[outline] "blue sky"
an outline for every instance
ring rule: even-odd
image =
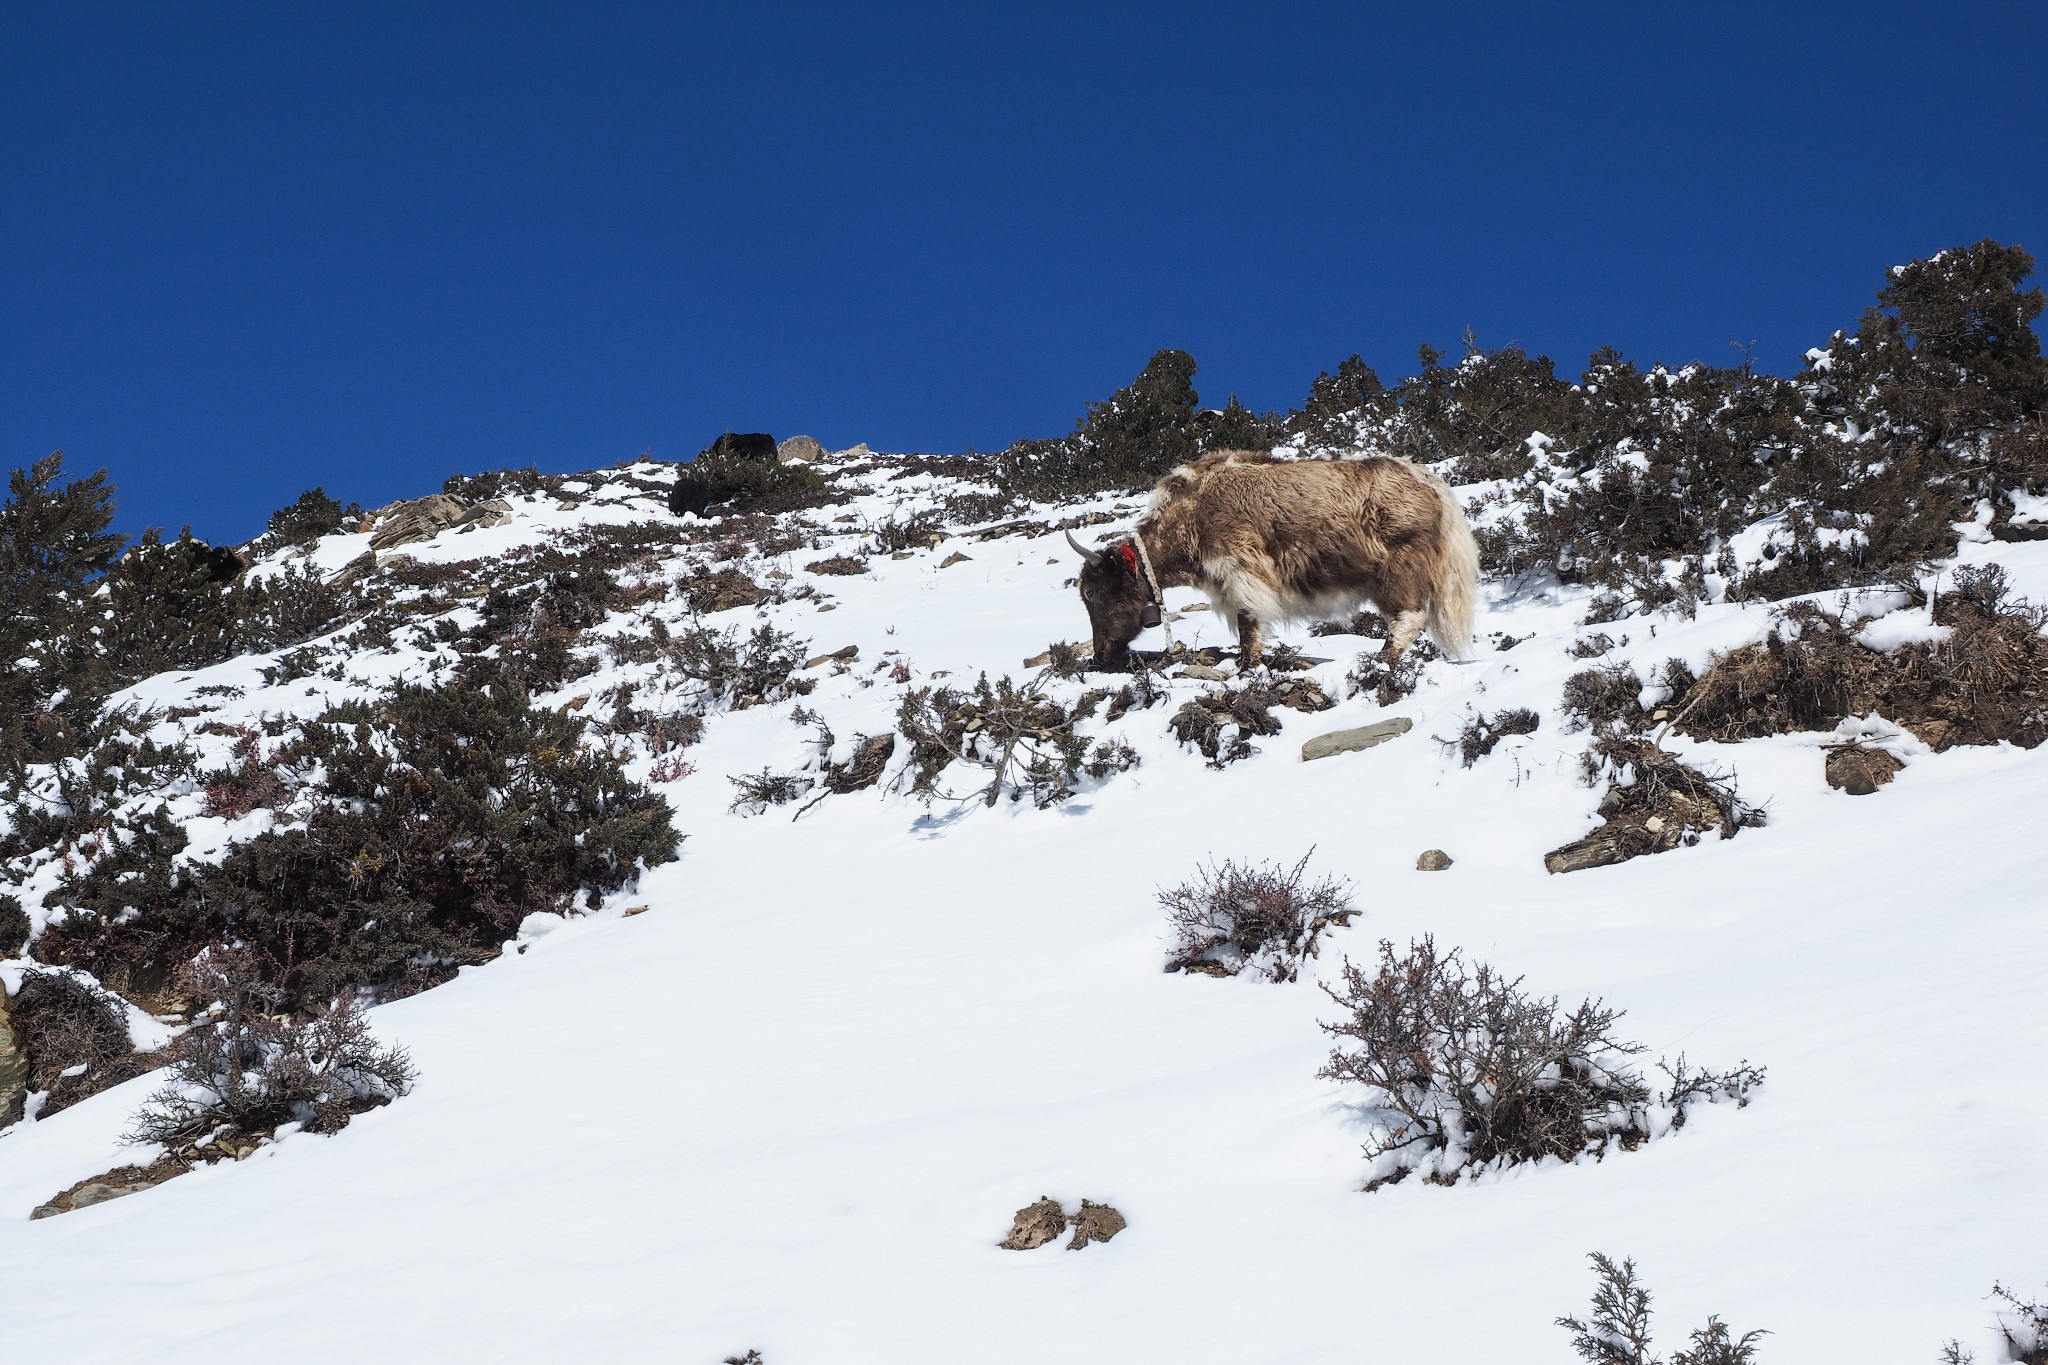
[[[1417,343],[1520,343],[1572,373],[1603,343],[1643,360],[1731,362],[1741,341],[1781,372],[1870,303],[1885,266],[1986,236],[2048,249],[2048,5],[896,5],[2,4],[0,39],[0,435],[8,468],[60,447],[77,470],[107,466],[120,488],[124,530],[152,523],[238,540],[309,485],[370,505],[435,489],[446,474],[514,464],[573,470],[636,455],[682,458],[728,427],[920,450],[996,449],[1021,436],[1057,435],[1164,346],[1192,351],[1205,400],[1295,406],[1315,374],[1357,351],[1390,379],[1411,371]]]

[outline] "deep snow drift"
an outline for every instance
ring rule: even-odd
[[[1715,1312],[1739,1330],[1765,1326],[1762,1361],[1927,1362],[1952,1335],[1997,1361],[1991,1283],[2034,1288],[2048,1272],[2040,1215],[2048,1205],[2048,1015],[2038,1006],[2048,970],[2048,748],[1923,751],[1880,793],[1851,799],[1822,781],[1821,734],[1673,748],[1731,772],[1770,821],[1735,838],[1559,877],[1541,859],[1596,821],[1558,706],[1584,593],[1489,583],[1476,663],[1432,663],[1417,694],[1383,711],[1364,697],[1297,715],[1252,758],[1215,772],[1164,731],[1174,702],[1088,728],[1129,742],[1143,762],[1055,807],[922,804],[877,789],[740,816],[726,776],[805,763],[810,732],[781,703],[714,716],[669,797],[683,853],[586,917],[539,917],[503,957],[370,1016],[420,1067],[415,1092],[329,1138],[300,1134],[131,1197],[30,1223],[29,1210],[80,1179],[140,1157],[118,1138],[153,1081],[147,1076],[0,1136],[0,1257],[15,1352],[56,1360],[717,1360],[756,1347],[769,1362],[1571,1360],[1557,1316],[1586,1310],[1589,1251],[1633,1257],[1654,1294],[1666,1353]],[[1594,994],[1629,1012],[1621,1031],[1658,1054],[1770,1071],[1752,1105],[1703,1107],[1682,1131],[1602,1161],[1517,1169],[1444,1189],[1413,1181],[1364,1195],[1358,1098],[1316,1077],[1334,1007],[1312,980],[1425,932],[1567,1001]],[[808,548],[762,562],[823,593],[710,618],[749,627],[764,617],[826,651],[860,647],[802,700],[841,736],[888,731],[902,687],[876,665],[906,660],[913,684],[1032,673],[1020,661],[1087,629],[1057,532],[941,542],[847,578],[807,575]],[[1313,848],[1312,871],[1351,878],[1359,915],[1292,984],[1164,974],[1165,928],[1153,895],[1213,857],[1292,862]],[[430,650],[357,658],[346,674],[262,686],[259,658],[147,681],[136,697],[164,708],[228,683],[246,694],[205,702],[214,721],[318,712],[330,699],[434,670]],[[520,498],[512,522],[407,548],[422,561],[486,558],[588,520],[666,519],[656,497],[593,483],[579,504]],[[1601,626],[1642,669],[1761,638],[1768,610],[1728,605]],[[1087,1250],[999,1251],[1012,1211],[1041,1196],[1114,1203],[1129,1230]],[[1471,712],[1522,706],[1543,720],[1466,770],[1441,745]],[[1303,738],[1392,714],[1416,723],[1396,742],[1304,765]],[[2021,595],[2048,601],[2048,545],[1963,544],[1963,562],[2001,561]],[[955,490],[943,480],[871,478],[850,512],[873,520]],[[1333,697],[1365,640],[1288,631]],[[367,536],[329,536],[315,561],[336,570],[364,552]],[[1214,614],[1186,613],[1175,637],[1226,645]],[[186,804],[196,849],[235,835]],[[537,702],[559,706],[616,680],[606,671]],[[1445,873],[1414,870],[1428,847],[1456,859]]]

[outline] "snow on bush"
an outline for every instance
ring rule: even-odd
[[[1376,972],[1345,961],[1341,989],[1323,988],[1350,1016],[1321,1026],[1339,1040],[1318,1077],[1367,1086],[1369,1191],[1419,1172],[1427,1183],[1452,1184],[1465,1175],[1548,1158],[1568,1160],[1618,1144],[1626,1150],[1682,1126],[1691,1104],[1729,1099],[1744,1105],[1764,1072],[1745,1063],[1725,1073],[1689,1070],[1683,1059],[1664,1069],[1670,1085],[1654,1091],[1630,1062],[1644,1049],[1614,1034],[1622,1014],[1591,998],[1562,1011],[1558,999],[1533,996],[1486,964],[1468,963],[1457,948],[1442,952],[1428,935],[1400,954],[1383,939]]]
[[[213,947],[187,968],[186,983],[193,997],[216,1000],[199,1022],[170,1045],[167,1078],[136,1115],[126,1138],[179,1151],[227,1133],[241,1138],[271,1133],[284,1123],[298,1123],[308,1132],[335,1133],[356,1115],[408,1093],[418,1074],[403,1049],[379,1046],[350,996],[338,997],[324,1013],[304,1022],[268,1012],[281,1004],[282,992],[264,982],[249,950]]]
[[[1128,746],[1107,739],[1091,745],[1076,727],[1094,714],[1103,694],[1086,694],[1070,707],[1058,701],[1036,680],[1020,684],[1005,675],[992,684],[984,673],[970,692],[944,687],[907,689],[898,708],[897,727],[910,744],[910,758],[896,782],[927,803],[935,799],[964,802],[978,798],[991,807],[1006,793],[1014,802],[1027,795],[1042,810],[1073,796],[1083,775],[1098,780],[1136,766],[1138,757]],[[941,786],[946,774],[958,764],[987,774],[986,784],[964,795],[955,795]]]
[[[1650,1292],[1638,1281],[1633,1261],[1625,1258],[1619,1265],[1597,1251],[1590,1256],[1599,1279],[1588,1321],[1569,1316],[1557,1318],[1556,1325],[1574,1333],[1573,1348],[1581,1359],[1599,1365],[1664,1365],[1652,1352]],[[1770,1333],[1757,1328],[1736,1339],[1717,1315],[1691,1334],[1689,1345],[1672,1356],[1670,1365],[1754,1365],[1757,1341]]]
[[[1246,974],[1277,982],[1295,981],[1304,955],[1315,955],[1317,938],[1329,925],[1346,926],[1356,912],[1349,906],[1350,882],[1333,876],[1309,883],[1304,875],[1313,849],[1291,868],[1278,864],[1240,865],[1231,860],[1201,868],[1192,880],[1157,893],[1175,939],[1166,969],[1223,976]]]

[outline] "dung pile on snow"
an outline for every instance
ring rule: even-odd
[[[1032,1250],[1056,1240],[1071,1228],[1073,1233],[1067,1249],[1078,1250],[1094,1242],[1108,1242],[1128,1225],[1124,1216],[1112,1206],[1084,1199],[1074,1214],[1068,1215],[1059,1201],[1047,1196],[1020,1209],[1014,1216],[1011,1230],[998,1245],[1006,1250]]]

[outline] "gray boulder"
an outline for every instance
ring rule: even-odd
[[[1306,762],[1342,753],[1367,749],[1403,735],[1413,728],[1413,721],[1404,717],[1396,717],[1364,726],[1330,732],[1311,738],[1302,745],[1302,760]]]
[[[819,441],[809,435],[796,435],[783,440],[777,447],[777,462],[784,464],[817,462],[826,458],[828,453]]]

